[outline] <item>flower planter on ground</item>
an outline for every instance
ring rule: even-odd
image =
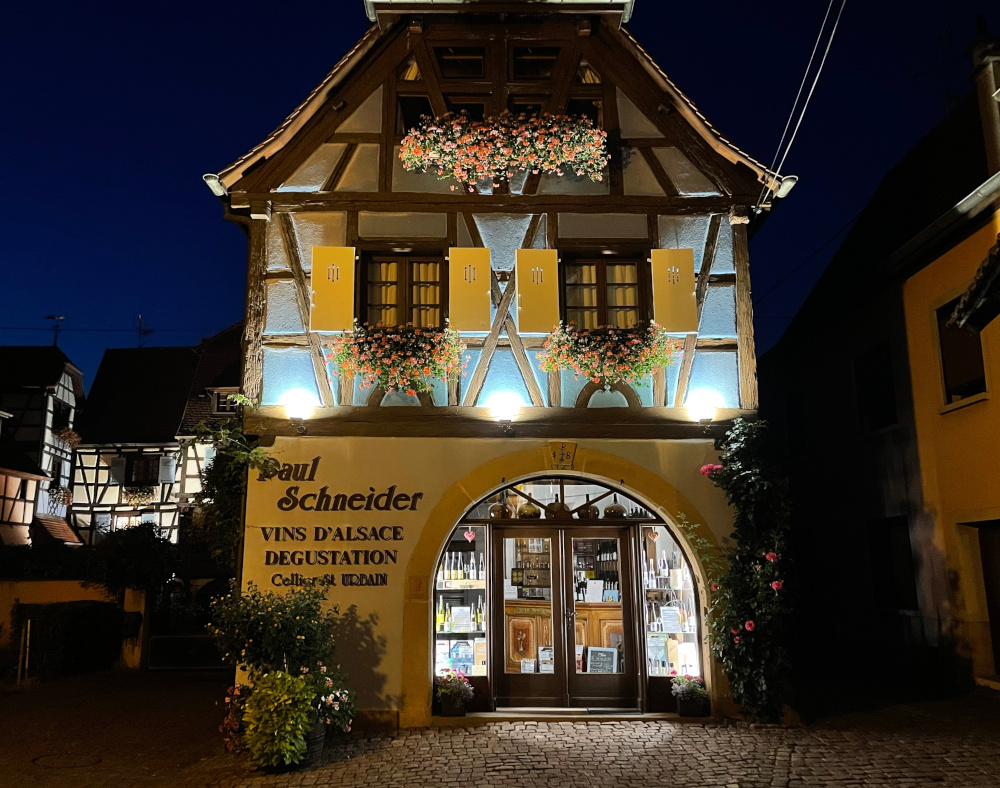
[[[678,697],[676,700],[677,713],[682,717],[705,717],[710,716],[710,705],[708,697]]]
[[[456,699],[450,696],[446,696],[441,699],[441,716],[450,717],[461,717],[466,716],[466,710],[464,702]]]

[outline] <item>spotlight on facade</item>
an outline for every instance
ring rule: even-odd
[[[711,389],[694,389],[689,393],[685,402],[685,406],[691,419],[703,423],[709,423],[714,420],[718,409],[725,407],[725,400],[719,392]]]
[[[305,434],[307,430],[305,421],[311,417],[315,408],[320,404],[315,394],[302,388],[290,389],[282,394],[278,401],[278,405],[285,408],[286,415],[296,428],[298,434]]]
[[[487,400],[485,404],[490,410],[492,416],[500,425],[502,433],[507,437],[511,437],[515,434],[511,424],[525,404],[519,395],[513,391],[504,390],[492,394]]]

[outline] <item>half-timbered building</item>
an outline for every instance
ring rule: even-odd
[[[732,521],[723,498],[697,471],[717,456],[705,426],[756,413],[757,395],[747,242],[754,206],[765,192],[764,212],[793,185],[722,136],[625,27],[633,2],[368,2],[371,29],[265,141],[205,181],[250,238],[242,392],[257,404],[244,417],[282,466],[276,477],[250,480],[243,578],[270,589],[287,588],[319,576],[368,638],[342,640],[341,658],[352,669],[365,719],[396,725],[427,725],[432,713],[432,676],[446,667],[465,667],[476,687],[475,708],[559,706],[671,710],[671,670],[704,675],[718,704],[724,702],[704,645],[705,576],[679,523],[686,518],[715,542],[728,533]],[[434,158],[449,150],[427,151],[426,168],[404,162],[407,134],[449,114],[483,130],[560,116],[565,132],[592,127],[606,132],[607,166],[594,178],[568,164],[561,175],[529,164],[486,179],[441,177]],[[560,322],[583,331],[634,331],[655,322],[677,340],[675,363],[625,384],[543,367],[546,339]],[[376,332],[398,325],[408,337],[460,332],[465,369],[422,387],[374,385],[331,360],[366,324]]]
[[[163,535],[177,542],[181,515],[193,502],[193,496],[201,490],[201,474],[213,455],[212,445],[197,435],[199,423],[232,419],[235,409],[227,394],[239,389],[239,325],[190,347],[107,349],[90,392],[87,411],[80,427],[82,441],[75,452],[73,522],[90,544],[100,539],[104,533],[145,522],[154,523]]]
[[[8,412],[9,417],[0,428],[12,443],[10,450],[23,453],[41,475],[21,490],[33,489],[32,540],[41,542],[50,541],[67,544],[79,544],[80,540],[67,523],[67,513],[71,495],[70,477],[73,447],[78,439],[74,427],[78,407],[83,401],[82,374],[56,346],[0,346],[0,410]]]

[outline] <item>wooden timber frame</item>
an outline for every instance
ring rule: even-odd
[[[446,251],[464,237],[480,248],[485,246],[475,217],[513,213],[529,219],[520,247],[543,246],[565,252],[597,252],[609,246],[647,252],[660,246],[660,216],[707,218],[708,229],[696,279],[697,312],[700,320],[711,287],[735,287],[737,336],[724,338],[685,336],[675,390],[669,391],[663,370],[653,374],[652,409],[663,417],[684,406],[697,353],[735,352],[738,361],[740,411],[750,413],[758,406],[747,244],[749,207],[756,202],[762,182],[774,186],[777,177],[721,138],[711,139],[689,122],[691,104],[671,86],[668,90],[632,37],[595,15],[541,17],[530,23],[480,15],[470,22],[459,14],[403,15],[380,31],[373,28],[318,89],[329,87],[324,99],[315,91],[275,134],[218,176],[226,187],[227,218],[244,223],[250,241],[245,338],[244,395],[261,402],[264,348],[300,347],[308,351],[323,409],[335,407],[321,337],[309,331],[310,275],[294,225],[294,216],[331,211],[345,215],[345,245],[372,250],[402,245]],[[424,97],[435,114],[445,113],[454,102],[480,104],[488,116],[525,102],[539,105],[544,112],[562,114],[582,100],[597,106],[602,125],[609,133],[608,193],[599,195],[544,193],[541,175],[528,173],[519,191],[503,180],[488,193],[393,192],[393,159],[405,131],[397,122],[399,98]],[[545,392],[532,369],[527,350],[540,347],[543,338],[518,335],[512,309],[515,290],[514,271],[504,284],[493,270],[490,297],[497,311],[487,336],[466,338],[469,348],[480,348],[478,363],[465,380],[449,380],[447,400],[433,410],[476,406],[497,348],[510,348],[534,408],[562,409],[561,377],[550,372]],[[442,237],[362,237],[358,215],[371,212],[445,214],[447,231]],[[627,214],[645,217],[646,236],[602,239],[565,237],[560,232],[559,214]],[[265,334],[268,281],[287,280],[294,285],[295,307],[305,331],[297,334]],[[320,145],[343,143],[342,153],[317,190],[277,191]],[[715,194],[685,194],[683,184],[673,180],[655,150],[662,147],[678,148],[711,184]],[[451,80],[442,70],[434,52],[444,46],[482,47],[483,75]],[[339,189],[361,145],[379,145],[377,189],[357,193]],[[514,79],[515,47],[536,45],[559,48],[550,76],[536,80]],[[632,148],[663,193],[660,197],[627,193],[622,152]],[[375,92],[381,91],[380,129],[338,133],[338,128]],[[655,136],[622,136],[618,97],[623,96],[655,127]],[[725,233],[730,235],[735,273],[712,272]],[[268,269],[269,233],[277,233],[288,269]],[[354,382],[340,379],[337,414],[354,409]],[[583,61],[600,76],[600,82],[583,82],[577,78]],[[401,70],[412,59],[420,78],[402,79]],[[628,409],[642,407],[632,391]],[[580,397],[575,404],[585,408],[590,397]],[[433,407],[424,397],[420,411]]]

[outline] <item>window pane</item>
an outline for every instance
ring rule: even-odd
[[[630,307],[609,307],[608,312],[608,324],[620,328],[630,328],[636,326],[638,322],[638,311]]]
[[[679,674],[701,675],[695,599],[691,572],[681,550],[665,526],[642,526],[644,559],[642,568],[646,630],[647,668],[650,676],[667,676],[674,670]]]
[[[571,264],[565,266],[565,280],[567,284],[592,284],[596,283],[596,266],[592,264]]]
[[[956,299],[937,310],[937,318],[946,396],[946,405],[986,391],[985,378],[980,334],[971,330],[947,324],[959,300]]]
[[[559,52],[559,47],[515,47],[513,51],[512,71],[514,79],[546,79],[551,77]]]
[[[633,263],[627,264],[610,264],[606,266],[607,278],[607,283],[632,284],[637,283],[637,266]]]
[[[474,47],[442,47],[435,50],[442,76],[446,79],[463,79],[480,77],[484,76],[484,48]]]
[[[596,309],[573,309],[567,308],[566,313],[566,323],[575,324],[578,328],[587,329],[598,327],[598,313]]]
[[[621,604],[619,549],[619,539],[572,539],[574,589],[573,614],[576,653],[575,667],[576,673],[624,673],[625,656],[624,649],[624,622]],[[588,632],[592,631],[590,616],[600,616],[601,643],[588,643]]]
[[[588,286],[567,286],[565,301],[568,307],[597,307],[597,288],[595,284]]]
[[[449,668],[474,676],[487,674],[487,643],[488,619],[485,596],[486,590],[486,529],[482,526],[459,526],[453,531],[440,560],[436,576],[435,611],[435,673],[439,674]],[[465,536],[465,532],[475,533],[471,542]]]
[[[539,611],[532,617],[506,616],[504,631],[507,673],[541,673],[543,665],[551,672],[554,665],[553,656],[551,608],[552,591],[551,576],[551,543],[549,538],[505,538],[503,559],[505,586],[513,588],[517,599],[535,601]]]
[[[369,307],[368,313],[367,322],[373,325],[380,323],[390,326],[398,325],[398,312],[396,307]]]
[[[371,306],[387,305],[392,306],[397,304],[397,286],[393,284],[377,285],[370,285],[368,289],[368,301]]]

